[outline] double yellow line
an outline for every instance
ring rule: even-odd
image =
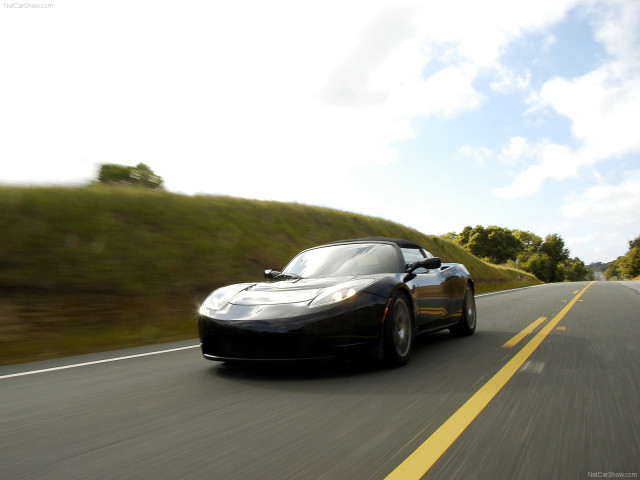
[[[422,478],[444,453],[489,403],[511,378],[523,365],[542,342],[566,315],[584,293],[594,282],[586,286],[506,364],[445,422],[421,445],[394,470],[384,480],[409,480]],[[539,325],[545,321],[546,317],[541,317],[509,341],[503,346],[513,346],[534,330]]]

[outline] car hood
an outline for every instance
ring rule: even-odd
[[[309,302],[319,295],[323,289],[346,282],[359,277],[349,276],[314,279],[297,279],[285,280],[274,282],[264,282],[255,284],[239,292],[230,299],[228,303],[235,305],[253,306],[258,305],[269,305],[295,303]]]

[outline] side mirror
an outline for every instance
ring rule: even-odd
[[[441,258],[437,257],[433,257],[424,260],[421,262],[422,264],[421,266],[426,269],[436,269],[441,268],[442,264]]]
[[[441,259],[437,257],[429,258],[420,261],[411,263],[407,265],[407,275],[403,278],[403,282],[407,282],[414,279],[417,275],[413,272],[419,268],[432,269],[440,268],[442,264]]]
[[[440,268],[442,264],[440,257],[433,257],[431,258],[427,258],[423,260],[409,264],[407,267],[407,273],[412,273],[419,268],[432,269]]]
[[[282,274],[280,273],[282,272],[270,269],[269,269],[264,271],[264,278],[269,280],[273,280],[274,279],[279,275]]]

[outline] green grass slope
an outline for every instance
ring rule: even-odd
[[[259,280],[265,268],[281,268],[301,249],[338,239],[371,236],[386,236],[414,240],[447,262],[463,262],[475,278],[478,292],[538,284],[534,277],[480,261],[453,243],[383,219],[306,205],[210,196],[186,196],[135,188],[94,186],[78,188],[28,188],[0,187],[0,341],[0,364],[41,359],[64,355],[195,337],[195,313],[199,304],[210,290],[229,283]]]

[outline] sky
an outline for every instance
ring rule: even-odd
[[[6,2],[0,10],[0,185],[83,185],[96,178],[101,163],[147,164],[164,179],[167,190],[175,193],[225,195],[317,205],[384,218],[436,235],[461,231],[465,226],[490,225],[532,231],[541,237],[558,232],[573,255],[587,263],[612,260],[628,251],[628,241],[640,235],[640,0],[352,1],[348,0],[124,1],[29,0],[47,3]]]

